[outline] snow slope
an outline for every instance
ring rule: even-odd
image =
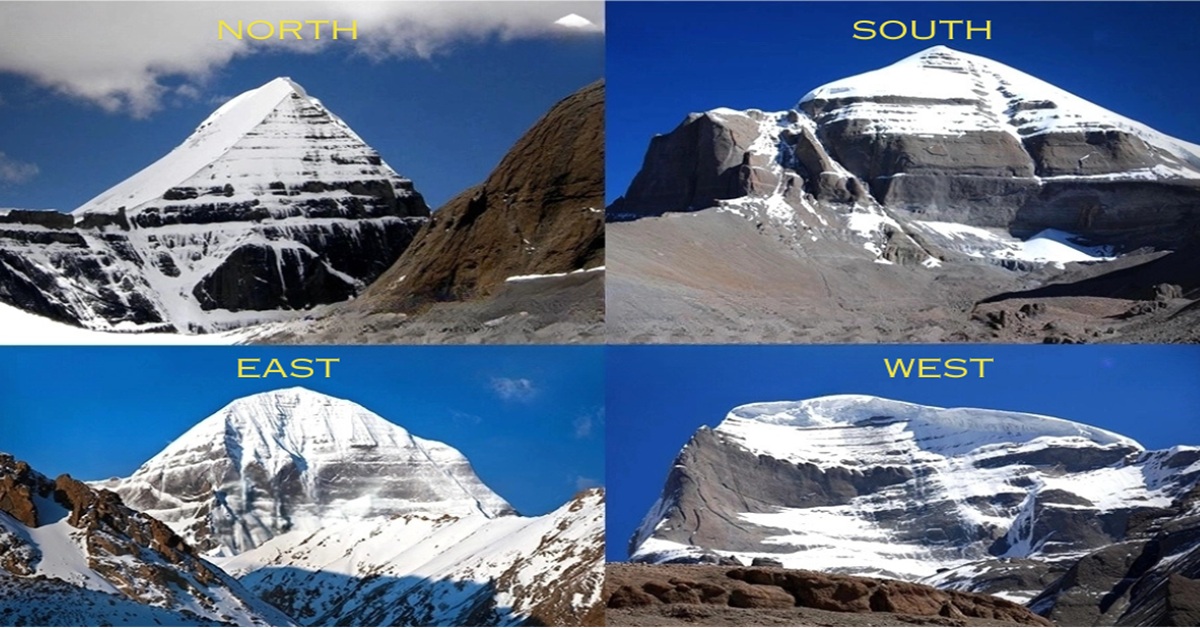
[[[130,326],[127,331],[101,331],[65,324],[0,303],[0,345],[68,345],[72,346],[101,345],[219,345],[240,343],[247,330],[238,330],[211,334],[195,335],[138,331],[136,326]]]
[[[351,181],[383,177],[399,184],[412,183],[400,177],[344,122],[289,78],[279,77],[258,88],[242,93],[225,103],[200,124],[184,142],[159,160],[80,206],[73,212],[77,217],[93,212],[114,213],[123,206],[130,215],[135,215],[151,203],[161,203],[163,192],[176,187],[220,187],[229,182],[233,187],[232,201],[261,197],[275,181],[293,185],[313,181]],[[287,215],[281,203],[267,204],[275,216]],[[335,153],[338,160],[312,159],[319,153]]]
[[[934,46],[882,68],[829,83],[815,89],[803,96],[797,108],[816,100],[859,100],[835,110],[838,119],[870,120],[872,131],[885,134],[942,135],[981,130],[999,130],[1026,137],[1052,132],[1122,130],[1133,134],[1150,144],[1164,149],[1179,160],[1178,177],[1200,178],[1200,146],[1170,137],[1136,121],[1115,113],[1023,72],[987,58],[954,50],[944,46]],[[888,104],[869,101],[907,99],[918,104]],[[823,125],[835,120],[822,118]]]
[[[292,532],[273,539],[255,549],[217,562],[252,590],[271,600],[272,592],[311,591],[300,603],[287,607],[300,622],[309,625],[349,624],[373,625],[516,625],[532,617],[558,617],[569,625],[598,603],[603,575],[603,494],[595,489],[551,513],[538,517],[507,516],[494,518],[475,513],[462,516],[422,514],[372,518],[329,526],[313,533]],[[494,615],[478,615],[480,606],[494,606]]]
[[[1060,268],[1071,262],[1100,262],[1114,259],[1112,246],[1093,246],[1077,243],[1078,238],[1066,232],[1052,229],[1046,229],[1023,241],[996,230],[949,222],[913,220],[910,224],[932,241],[971,257],[988,259],[1020,261],[1054,265]]]

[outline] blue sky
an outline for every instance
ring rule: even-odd
[[[62,473],[89,480],[128,475],[185,431],[236,398],[295,385],[355,401],[418,436],[447,443],[464,452],[483,481],[525,514],[540,514],[561,506],[582,487],[604,483],[603,349],[599,347],[448,347],[266,348],[6,348],[0,352],[0,450],[27,461],[50,478]],[[337,357],[332,379],[251,380],[235,378],[237,357]]]
[[[651,136],[671,131],[690,112],[722,107],[782,110],[793,107],[805,93],[824,83],[882,67],[936,43],[995,59],[1167,133],[1200,143],[1200,117],[1194,114],[1200,95],[1200,40],[1200,3],[1118,2],[736,2],[662,3],[618,2],[608,4],[607,59],[607,195],[609,202],[624,193],[641,164]],[[992,20],[992,40],[939,37],[930,41],[852,40],[854,21],[923,20],[923,34],[930,19]]]
[[[158,109],[139,119],[127,107],[108,112],[94,99],[63,95],[66,89],[48,86],[61,83],[88,89],[86,73],[58,71],[63,64],[88,64],[87,52],[46,62],[46,75],[39,81],[34,68],[20,74],[5,67],[35,67],[7,58],[0,44],[0,207],[53,208],[68,212],[177,147],[223,100],[280,76],[290,76],[342,118],[396,170],[412,180],[434,210],[466,187],[481,182],[513,143],[556,102],[603,75],[603,36],[557,33],[508,38],[499,35],[467,36],[441,46],[427,58],[408,53],[382,57],[361,54],[369,39],[328,46],[319,53],[300,54],[280,45],[267,52],[238,55],[229,61],[204,59],[217,45],[206,22],[202,33],[209,48],[180,47],[180,56],[195,55],[191,75],[156,74],[158,86],[199,86],[194,94],[161,97]],[[176,61],[165,48],[158,56],[144,59],[146,66],[112,67],[120,58],[104,59],[113,81]],[[127,38],[147,20],[127,19],[114,22],[106,32],[112,37]],[[124,11],[126,18],[147,10],[144,3],[110,4],[113,12]]]
[[[658,496],[675,455],[701,425],[716,426],[733,407],[750,402],[806,399],[831,394],[867,394],[942,407],[979,407],[1036,413],[1074,420],[1121,433],[1152,449],[1184,444],[1200,446],[1200,346],[947,346],[923,347],[853,346],[616,346],[607,348],[607,423],[608,427],[607,502],[608,559],[625,560],[628,539]],[[886,377],[883,357],[992,357],[984,379],[891,380]]]

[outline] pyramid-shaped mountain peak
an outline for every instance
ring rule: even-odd
[[[406,200],[404,215],[425,215],[428,211],[409,181],[394,171],[350,127],[289,77],[279,77],[229,100],[206,118],[184,142],[159,160],[79,207],[74,214],[113,213],[123,209],[129,214],[194,211],[221,198],[259,205],[274,217],[295,216],[294,205],[306,195],[323,195],[332,187],[360,181],[360,188],[379,191],[384,197]]]

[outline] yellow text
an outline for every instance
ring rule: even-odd
[[[325,32],[335,40],[340,39],[339,34],[348,34],[350,39],[357,40],[357,22],[352,20],[349,27],[339,26],[337,20],[280,20],[276,22],[264,20],[257,20],[246,23],[242,20],[237,21],[236,28],[224,20],[218,20],[218,40],[225,40],[227,32],[233,39],[242,40],[247,37],[252,40],[285,39],[306,39],[305,34],[311,29],[311,39],[318,40],[322,38],[322,27],[328,27]]]
[[[897,358],[894,362],[888,358],[884,358],[885,366],[889,378],[910,378],[914,377],[919,378],[943,378],[958,379],[970,376],[974,370],[974,366],[968,369],[968,365],[978,365],[978,378],[985,378],[985,365],[995,362],[993,358],[912,358],[905,360]]]
[[[278,359],[272,359],[267,362],[265,369],[259,370],[264,360],[257,358],[239,358],[237,364],[237,377],[258,379],[272,377],[305,379],[316,376],[317,370],[313,365],[323,365],[324,379],[332,378],[332,365],[341,361],[337,358],[296,358],[286,365]]]
[[[965,40],[973,39],[973,35],[982,34],[989,41],[992,37],[990,20],[985,21],[984,26],[974,26],[970,20],[929,20],[929,29],[922,33],[921,21],[913,20],[908,22],[897,20],[888,20],[878,24],[872,20],[857,20],[853,26],[854,30],[853,39],[869,40],[879,37],[888,40],[898,40],[908,38],[924,41],[934,39],[942,30],[946,39],[953,41],[956,37],[956,26],[964,27],[958,31],[960,35],[965,32]]]

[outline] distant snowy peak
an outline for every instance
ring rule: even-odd
[[[960,52],[944,46],[934,46],[883,68],[828,83],[807,93],[796,107],[810,113],[821,124],[850,120],[867,120],[874,131],[887,134],[922,134],[945,135],[984,130],[1008,131],[1024,138],[1046,133],[1065,132],[1089,132],[1115,130],[1129,133],[1185,162],[1194,171],[1200,168],[1200,146],[1173,138],[1142,124],[1106,109],[1019,70],[981,56]]]
[[[743,405],[732,410],[715,431],[733,436],[752,448],[772,450],[786,458],[788,453],[780,436],[788,431],[839,430],[846,428],[879,428],[895,426],[913,434],[920,448],[944,453],[950,448],[961,454],[964,447],[1000,444],[1013,445],[1047,438],[1076,439],[1100,446],[1116,445],[1141,450],[1141,445],[1127,437],[1080,423],[1041,415],[976,408],[940,408],[863,395],[833,395],[801,401],[768,402]],[[811,442],[812,436],[797,434],[796,439]]]
[[[261,196],[269,199],[284,190],[313,181],[333,183],[382,179],[394,182],[397,196],[412,195],[411,182],[399,176],[344,122],[289,78],[279,77],[258,88],[235,96],[210,115],[185,141],[161,159],[73,211],[77,217],[88,213],[113,213],[123,207],[129,212],[166,201],[177,203],[195,199],[196,203]],[[312,193],[327,191],[310,189]]]
[[[205,550],[220,555],[249,550],[277,535],[293,530],[314,531],[332,523],[413,513],[456,516],[481,515],[488,518],[514,514],[513,508],[479,480],[466,457],[449,445],[416,437],[358,404],[297,387],[254,395],[236,400],[187,431],[128,478],[101,483],[121,494],[130,505],[154,514]]]
[[[331,525],[313,533],[284,534],[253,550],[217,561],[250,589],[308,625],[584,625],[600,611],[604,564],[604,497],[602,489],[590,489],[549,514],[536,517],[506,517],[491,519],[478,515],[459,517],[411,515]]]

